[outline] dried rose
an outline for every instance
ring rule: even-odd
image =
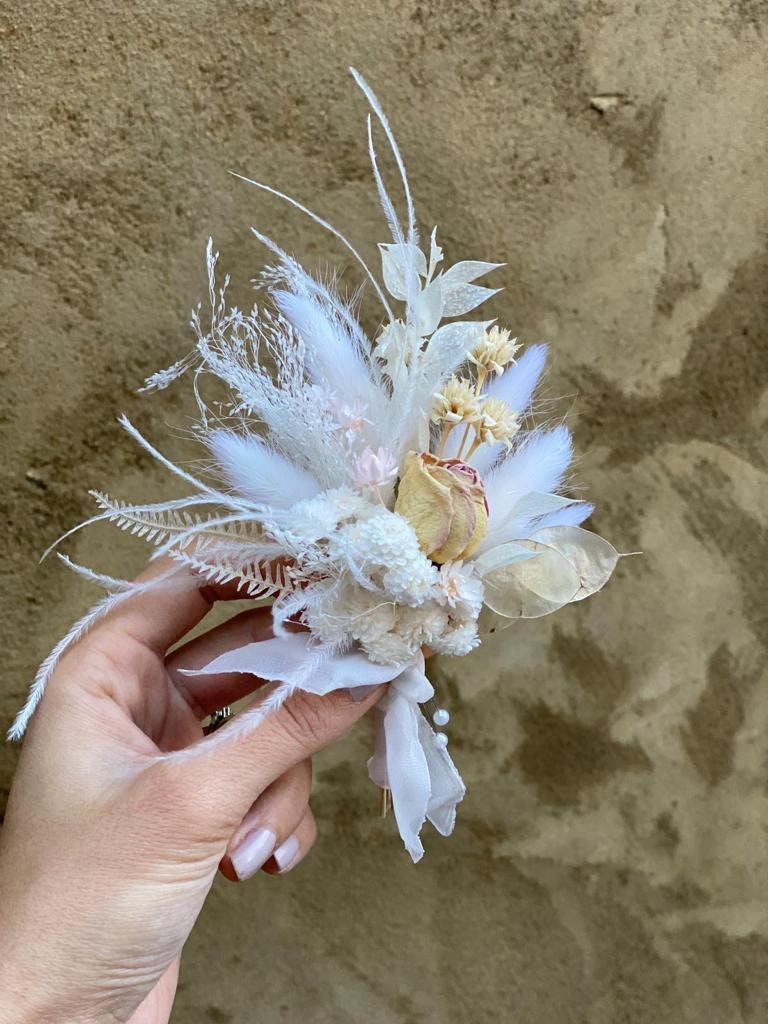
[[[467,464],[455,459],[441,459],[430,453],[411,452],[406,456],[394,511],[404,517],[414,529],[421,548],[430,559],[438,564],[468,558],[476,551],[487,530],[488,509],[483,485],[476,470]]]

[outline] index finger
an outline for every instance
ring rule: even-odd
[[[167,556],[149,563],[134,582],[138,586],[122,600],[116,604],[93,630],[93,634],[108,629],[124,633],[161,656],[203,619],[216,601],[243,598],[235,583],[221,585],[210,582],[190,568]]]

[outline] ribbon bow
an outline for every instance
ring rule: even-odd
[[[432,698],[435,692],[424,672],[424,658],[420,653],[410,662],[394,665],[375,665],[359,652],[330,655],[319,652],[308,633],[294,633],[246,645],[220,656],[201,669],[189,674],[206,674],[236,672],[252,674],[266,680],[280,682],[286,697],[295,690],[321,695],[343,688],[363,692],[373,686],[389,683],[389,687],[379,702],[374,754],[368,762],[369,775],[374,784],[390,789],[394,814],[400,835],[414,863],[420,860],[424,852],[419,833],[428,819],[439,833],[447,837],[453,830],[457,805],[464,796],[465,787],[452,759],[418,706]]]

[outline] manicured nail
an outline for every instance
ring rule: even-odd
[[[284,872],[291,868],[297,860],[300,852],[300,845],[298,840],[295,835],[290,835],[274,852],[273,856],[280,872]]]
[[[355,686],[348,689],[349,696],[355,703],[359,703],[365,700],[371,693],[371,686]]]
[[[277,838],[275,833],[266,828],[259,828],[244,837],[231,855],[232,866],[239,880],[246,880],[256,873],[273,854]]]

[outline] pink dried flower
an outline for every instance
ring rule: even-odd
[[[360,489],[381,487],[390,482],[398,474],[398,465],[392,454],[387,448],[379,447],[375,452],[369,445],[358,457],[355,464],[354,476],[355,482]]]

